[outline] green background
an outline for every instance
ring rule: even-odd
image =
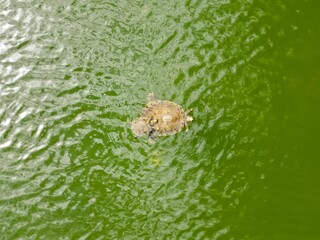
[[[320,125],[320,2],[315,0],[239,1],[153,1],[85,1],[9,1],[0,1],[0,225],[1,239],[244,239],[252,240],[320,239]],[[186,109],[193,108],[193,121],[188,132],[181,132],[173,136],[159,138],[156,144],[150,146],[146,138],[135,139],[130,129],[130,121],[140,115],[149,92],[154,92],[158,98],[175,101]]]

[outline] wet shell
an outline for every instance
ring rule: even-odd
[[[192,117],[187,114],[192,110],[185,111],[180,105],[173,102],[169,101],[154,100],[153,94],[149,94],[149,102],[140,117],[132,121],[131,127],[133,132],[135,136],[142,136],[147,135],[152,138],[156,136],[163,136],[172,135],[182,130],[183,128],[187,128],[188,121],[193,121]]]

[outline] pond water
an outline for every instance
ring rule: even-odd
[[[218,1],[140,1],[97,1],[32,1],[0,1],[0,230],[2,239],[265,239],[320,239],[319,221],[320,113],[320,28],[319,1],[262,0]],[[187,109],[192,108],[194,121],[190,124],[188,133],[184,131],[172,136],[159,138],[155,144],[149,144],[146,138],[134,138],[130,128],[130,121],[140,115],[149,92],[154,92],[157,98],[174,101]]]

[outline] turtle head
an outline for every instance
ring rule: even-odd
[[[148,123],[143,118],[139,118],[134,120],[131,122],[131,128],[135,136],[137,136],[137,137],[145,135],[150,132],[150,127]]]

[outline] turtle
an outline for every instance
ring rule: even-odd
[[[154,93],[149,93],[147,106],[143,110],[141,116],[135,119],[131,123],[131,128],[133,133],[136,137],[145,136],[147,135],[151,141],[149,142],[154,142],[157,136],[164,136],[173,135],[179,132],[185,128],[188,132],[188,123],[194,119],[187,114],[193,110],[191,109],[186,111],[179,105],[171,101],[161,100],[156,100]]]

